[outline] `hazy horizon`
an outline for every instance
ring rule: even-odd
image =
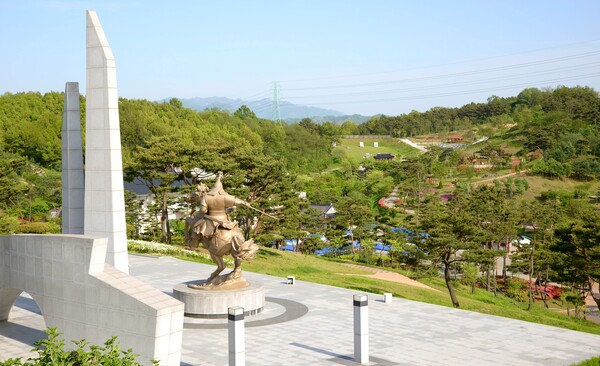
[[[216,2],[181,1],[176,3],[127,1],[26,0],[0,3],[0,29],[4,35],[4,56],[0,61],[0,93],[27,91],[62,91],[66,81],[79,81],[81,91],[85,94],[85,9],[96,10],[116,59],[119,96],[131,99],[161,100],[166,98],[221,97],[246,100],[273,99],[275,81],[280,99],[291,103],[336,110],[346,114],[374,115],[378,114],[397,115],[415,110],[424,111],[436,106],[457,107],[473,102],[485,102],[489,96],[514,96],[526,87],[587,86],[600,90],[600,24],[595,18],[600,12],[600,1],[549,2],[541,1],[492,3],[475,1],[449,2],[439,0],[427,2],[407,2],[380,0],[370,2],[333,0],[324,2],[313,0],[283,3],[270,0],[255,2],[230,1]]]

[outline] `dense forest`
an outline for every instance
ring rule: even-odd
[[[150,217],[141,220],[141,204],[130,191],[126,195],[129,236],[172,242],[180,241],[182,221],[166,219],[174,204],[186,207],[185,194],[194,189],[200,175],[220,170],[225,173],[224,186],[230,192],[278,218],[272,220],[241,207],[233,215],[248,236],[265,245],[289,238],[304,238],[302,250],[309,253],[326,246],[351,249],[353,259],[385,265],[405,265],[426,273],[433,265],[442,268],[452,297],[450,271],[475,266],[488,275],[487,287],[493,288],[489,273],[496,270],[495,260],[519,231],[536,237],[538,248],[526,250],[512,264],[531,273],[540,272],[587,290],[590,278],[600,279],[600,273],[592,264],[600,259],[598,205],[600,170],[600,95],[588,87],[560,87],[545,90],[530,88],[511,98],[491,97],[484,103],[473,103],[457,108],[436,107],[424,112],[413,111],[399,116],[375,116],[363,124],[326,122],[318,124],[307,118],[291,125],[258,118],[253,111],[243,105],[234,114],[217,109],[198,112],[183,107],[177,98],[161,103],[120,98],[119,104],[125,180],[145,185],[155,201]],[[63,93],[54,92],[43,94],[32,92],[0,95],[0,233],[44,233],[60,231],[61,181],[61,137]],[[468,144],[486,136],[487,141],[459,149],[433,147],[417,157],[382,161],[349,158],[343,148],[343,135],[389,135],[395,138],[430,135],[439,140],[458,133]],[[566,183],[562,189],[540,191],[528,197],[532,176]],[[511,171],[528,171],[528,177],[517,176],[476,185],[484,174],[494,176]],[[309,205],[326,203],[334,205],[338,214],[324,224],[322,214]],[[398,192],[397,209],[388,209],[377,203],[394,189]],[[390,259],[375,255],[372,246],[379,240],[390,246]],[[476,157],[490,163],[483,172],[469,164]],[[85,125],[85,97],[81,97],[83,129]],[[313,234],[327,235],[327,244]],[[424,233],[422,240],[414,240],[415,233]],[[361,241],[359,250],[348,242]],[[306,198],[299,198],[299,192],[306,192]],[[140,226],[150,227],[142,234]],[[456,252],[466,253],[457,259]]]

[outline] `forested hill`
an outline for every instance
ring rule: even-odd
[[[259,118],[252,109],[241,105],[234,113],[215,109],[200,112],[187,108],[176,98],[161,103],[120,98],[119,106],[125,180],[145,184],[153,201],[145,212],[136,194],[125,192],[128,237],[183,244],[184,221],[168,219],[173,210],[192,212],[194,205],[185,198],[196,188],[196,176],[223,170],[225,190],[270,216],[260,215],[244,206],[230,213],[246,237],[264,246],[291,238],[302,239],[302,251],[310,253],[329,244],[337,250],[351,247],[352,257],[366,263],[389,263],[424,273],[438,274],[441,265],[453,305],[458,306],[450,274],[451,265],[459,256],[469,261],[464,274],[475,287],[478,272],[494,273],[502,243],[510,243],[517,233],[530,227],[534,245],[512,258],[513,271],[528,271],[530,278],[545,272],[546,281],[558,281],[579,291],[573,298],[578,304],[591,281],[600,282],[597,267],[600,256],[598,241],[598,205],[600,170],[600,97],[596,91],[583,87],[561,87],[551,90],[526,89],[513,98],[490,97],[486,103],[473,103],[457,108],[438,108],[396,116],[377,116],[360,125],[349,121],[316,123],[307,117],[292,125]],[[0,97],[0,233],[55,233],[60,231],[61,183],[61,135],[64,93],[6,93]],[[457,149],[434,147],[423,153],[407,152],[397,137],[414,137],[428,141],[449,139],[468,142],[490,137],[483,142]],[[373,155],[394,148],[399,158],[380,160],[367,157],[367,147],[341,135],[390,135],[397,138],[370,138]],[[322,213],[310,204],[333,204],[337,213],[324,226]],[[385,240],[393,256],[375,255],[376,240]],[[522,298],[521,284],[510,290],[515,299]],[[85,98],[81,95],[82,128],[85,124]],[[354,248],[355,239],[362,244],[358,254]],[[418,231],[421,239],[410,242]],[[488,274],[487,284],[491,292],[492,282]],[[531,306],[534,292],[528,290]],[[348,244],[348,228],[353,237]],[[326,245],[320,235],[331,240]],[[406,228],[395,232],[390,228]]]
[[[366,122],[373,117],[356,114],[351,115],[339,115],[335,116],[331,115],[316,116],[310,117],[311,121],[318,123],[333,122],[339,124],[348,121],[353,122],[359,124]],[[304,118],[288,118],[284,120],[288,123],[295,123],[300,121]]]
[[[332,122],[317,123],[306,118],[290,125],[258,118],[251,108],[241,107],[234,113],[217,110],[199,112],[185,108],[179,100],[173,99],[169,102],[157,103],[141,100],[120,99],[122,142],[126,155],[140,146],[145,146],[150,138],[172,134],[187,135],[198,141],[212,140],[239,141],[239,147],[248,144],[255,148],[260,147],[264,154],[277,157],[290,171],[309,172],[325,168],[331,161],[331,144],[336,135],[369,134],[407,137],[425,134],[446,134],[461,130],[464,137],[489,136],[500,133],[523,146],[522,153],[541,152],[544,157],[562,164],[581,158],[592,164],[600,157],[600,98],[597,92],[587,87],[559,87],[553,90],[525,89],[515,97],[503,98],[491,96],[486,103],[471,103],[458,108],[437,107],[425,112],[416,111],[398,116],[376,116],[361,124],[347,121],[340,125]],[[63,93],[52,92],[43,95],[39,93],[6,93],[0,97],[0,147],[2,151],[24,157],[43,167],[58,170],[60,166],[61,152],[60,140],[63,103]],[[82,123],[85,123],[85,98],[81,96],[82,108]]]
[[[302,187],[294,186],[294,175],[321,172],[333,165],[346,174],[354,170],[359,162],[349,161],[341,149],[334,150],[332,143],[341,135],[371,134],[401,137],[429,134],[446,135],[459,132],[466,140],[491,135],[490,144],[497,138],[510,145],[516,155],[524,158],[530,172],[551,177],[569,177],[581,180],[600,179],[600,97],[595,90],[584,87],[560,87],[552,90],[525,89],[517,96],[508,98],[490,97],[486,103],[473,103],[457,108],[438,108],[396,116],[376,116],[361,125],[348,121],[341,124],[330,122],[316,123],[307,117],[293,124],[279,123],[257,117],[250,107],[242,106],[232,113],[215,109],[198,112],[184,107],[181,101],[174,99],[161,103],[121,98],[119,104],[124,166],[130,180],[140,175],[164,180],[173,178],[173,167],[184,167],[189,172],[197,167],[209,172],[222,170],[229,174],[227,184],[238,189],[240,195],[263,207],[273,206],[271,199],[291,199],[291,192]],[[45,221],[50,210],[60,206],[61,131],[64,93],[53,92],[44,94],[29,92],[0,95],[0,232],[10,232],[21,220]],[[289,201],[284,205],[291,210],[286,220],[291,223],[297,204]],[[81,95],[82,125],[85,125],[85,98]],[[164,187],[154,187],[155,192],[165,191]],[[490,145],[488,150],[492,152],[499,150]],[[183,175],[174,178],[190,179]],[[384,169],[382,174],[392,174]]]
[[[308,172],[324,170],[331,162],[332,136],[321,133],[317,125],[308,122],[289,125],[260,119],[249,109],[244,107],[233,113],[216,110],[200,112],[185,108],[177,98],[161,103],[120,98],[119,105],[124,169],[129,180],[144,177],[146,184],[189,179],[191,170],[200,169],[209,172],[224,171],[228,178],[225,184],[232,188],[232,193],[248,199],[259,207],[275,196],[289,198],[293,193],[290,172]],[[50,210],[61,207],[61,134],[64,94],[56,92],[44,94],[29,92],[25,93],[6,93],[0,97],[0,232],[56,232],[60,228],[48,216]],[[171,191],[170,187],[149,187],[152,193]],[[81,100],[83,129],[85,125],[85,99],[82,95]],[[183,169],[185,173],[175,174],[175,167]],[[286,206],[293,210],[297,203]]]
[[[497,125],[506,124],[517,124],[521,128],[528,128],[532,125],[557,123],[563,128],[590,126],[598,126],[600,117],[600,98],[597,91],[587,87],[560,87],[550,90],[541,90],[534,88],[525,89],[515,97],[502,98],[495,96],[488,98],[487,103],[472,103],[456,108],[435,107],[425,112],[413,111],[407,114],[396,116],[377,116],[357,128],[358,134],[390,134],[396,136],[411,136],[460,130],[467,130],[482,124],[490,122]]]
[[[260,118],[273,119],[272,106],[272,101],[269,99],[264,99],[252,101],[247,101],[239,99],[231,99],[222,97],[198,98],[180,98],[183,106],[200,112],[205,110],[214,108],[228,111],[232,113],[244,104],[248,107]],[[285,101],[281,101],[279,106],[281,119],[290,122],[298,121],[303,118],[309,118],[318,119],[322,116],[329,116],[333,118],[345,117],[343,113],[335,110],[303,105],[295,104]],[[346,118],[341,121],[349,120],[357,122],[362,122],[365,120],[356,120],[353,115]],[[168,101],[167,100],[159,101],[161,102]]]
[[[356,127],[357,134],[387,134],[399,137],[407,137],[428,134],[447,135],[458,130],[463,137],[474,140],[476,136],[495,136],[509,142],[513,147],[518,148],[517,155],[526,156],[535,161],[529,172],[554,177],[569,177],[586,180],[600,178],[600,95],[594,90],[587,87],[559,87],[551,90],[525,89],[515,97],[503,98],[491,96],[486,103],[471,103],[458,108],[449,108],[437,107],[425,112],[416,111],[398,116],[378,116]]]
[[[327,155],[331,150],[330,137],[324,137],[314,129],[302,127],[302,123],[290,125],[257,118],[251,110],[244,108],[235,113],[217,110],[211,110],[200,112],[185,108],[179,100],[173,98],[170,102],[158,103],[140,100],[119,99],[122,146],[126,155],[139,147],[147,146],[149,140],[154,137],[172,135],[188,136],[199,144],[211,140],[224,146],[236,144],[236,151],[248,146],[259,148],[269,155],[277,155],[279,160],[285,161],[287,169],[313,171],[325,168],[329,162]],[[34,92],[7,94],[0,96],[0,148],[2,152],[24,157],[42,167],[56,170],[60,170],[61,154],[61,134],[63,103],[63,93],[53,92],[42,94]],[[85,127],[85,97],[81,96],[81,125]]]

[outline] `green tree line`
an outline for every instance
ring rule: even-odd
[[[535,244],[522,252],[523,259],[514,261],[532,277],[544,272],[551,278],[569,282],[574,288],[585,289],[597,279],[597,216],[585,195],[548,192],[525,205],[516,198],[528,188],[522,180],[507,180],[489,187],[470,188],[467,181],[457,181],[452,200],[442,202],[436,189],[424,182],[427,177],[449,175],[461,161],[457,151],[433,149],[415,159],[375,162],[371,160],[355,161],[333,153],[333,144],[344,134],[386,134],[402,136],[463,130],[489,135],[501,133],[518,147],[517,154],[531,159],[530,171],[554,178],[569,177],[592,182],[600,177],[599,98],[597,92],[586,87],[560,88],[549,90],[526,89],[513,98],[490,97],[486,103],[472,103],[459,108],[439,108],[392,117],[378,115],[362,125],[329,123],[317,124],[307,118],[293,125],[261,119],[245,106],[232,113],[216,109],[199,112],[184,108],[177,98],[161,103],[121,98],[119,104],[125,179],[145,185],[156,203],[151,210],[158,239],[168,243],[180,223],[168,220],[170,207],[175,203],[186,206],[185,195],[195,188],[197,173],[223,171],[225,189],[278,219],[269,219],[242,207],[232,214],[248,237],[267,243],[285,238],[306,238],[303,250],[308,253],[325,245],[307,234],[324,234],[339,248],[355,240],[364,244],[358,249],[349,245],[353,258],[371,264],[389,262],[413,267],[416,271],[441,269],[452,297],[451,271],[464,270],[466,265],[477,266],[477,273],[486,273],[486,287],[495,292],[495,272],[500,251],[525,219],[533,223]],[[61,219],[49,217],[50,210],[60,208],[61,135],[63,92],[3,94],[0,98],[0,230],[4,233],[23,232],[58,232]],[[334,203],[337,213],[331,221],[324,222],[317,211],[308,209],[311,203]],[[395,187],[399,191],[401,210],[388,210],[377,203]],[[139,204],[128,194],[128,222],[131,235],[137,232]],[[380,237],[392,247],[390,259],[375,255],[371,245]],[[407,227],[413,233],[427,233],[422,239],[390,232],[389,227]],[[500,150],[489,144],[484,154],[504,159]],[[81,96],[83,132],[85,125],[85,98]],[[297,198],[300,191],[306,192],[306,199]],[[552,205],[553,210],[541,209]]]

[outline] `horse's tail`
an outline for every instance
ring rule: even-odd
[[[243,242],[242,236],[234,235],[232,245],[232,253],[235,257],[239,257],[243,260],[249,260],[253,259],[255,254],[259,248],[252,238]]]

